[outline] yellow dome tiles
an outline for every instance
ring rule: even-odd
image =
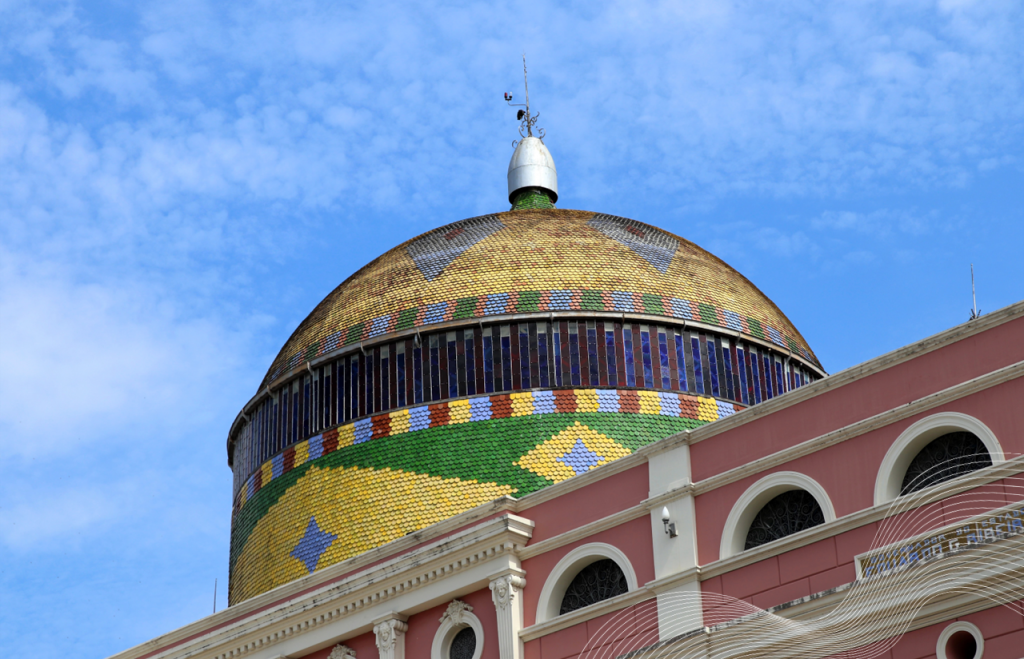
[[[575,421],[574,424],[528,452],[515,464],[553,482],[559,482],[632,453],[610,438]]]
[[[339,562],[512,492],[513,488],[507,485],[425,475],[390,469],[350,468],[319,468],[314,464],[267,512],[256,525],[235,564],[232,576],[232,601],[238,602],[308,574],[318,568]]]
[[[341,347],[395,332],[455,320],[519,313],[581,310],[654,315],[708,324],[762,339],[817,362],[803,338],[779,309],[749,281],[716,257],[684,239],[637,221],[589,212],[554,209],[531,209],[471,218],[442,227],[392,249],[352,275],[325,298],[293,334],[269,369],[263,385],[304,362]]]

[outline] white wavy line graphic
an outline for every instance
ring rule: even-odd
[[[837,590],[843,599],[829,611],[812,619],[792,619],[781,615],[788,607],[777,607],[770,612],[733,597],[712,593],[668,593],[627,608],[610,617],[582,648],[578,659],[613,659],[630,655],[638,659],[671,659],[743,657],[784,657],[798,659],[839,656],[849,659],[872,659],[889,651],[911,627],[919,612],[929,603],[964,595],[1006,607],[1024,616],[1024,527],[1014,526],[1012,531],[992,532],[986,540],[970,544],[961,543],[956,549],[860,580]],[[866,555],[909,545],[907,541],[933,537],[945,531],[952,535],[969,524],[980,524],[995,511],[1009,512],[1009,516],[1024,520],[1024,476],[1014,473],[1020,467],[1001,465],[989,467],[897,499],[890,506]],[[920,474],[923,480],[936,471]]]

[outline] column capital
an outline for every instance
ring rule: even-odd
[[[373,630],[381,659],[404,659],[404,636],[408,628],[407,622],[408,617],[397,613],[392,612],[375,620]]]
[[[502,610],[508,608],[516,597],[517,593],[525,587],[526,583],[524,576],[525,572],[515,568],[511,568],[500,573],[491,576],[489,586],[492,592],[492,599],[497,609]]]

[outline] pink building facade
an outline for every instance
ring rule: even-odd
[[[1024,499],[1019,473],[1024,469],[1024,303],[1019,303],[709,424],[656,442],[629,455],[519,499],[503,497],[358,556],[262,594],[117,656],[122,657],[382,658],[435,659],[452,656],[452,643],[461,629],[472,628],[476,643],[469,657],[488,659],[559,659],[622,656],[846,656],[914,659],[927,657],[1012,659],[1024,656],[1024,561],[1016,520]],[[938,437],[966,431],[983,443],[991,462],[956,477],[901,495],[901,485],[914,458]],[[821,508],[822,522],[749,548],[744,545],[758,512],[782,493],[807,492]],[[586,567],[609,559],[622,571],[626,591],[563,613],[560,609],[574,580]],[[387,510],[379,511],[379,524],[388,524]]]

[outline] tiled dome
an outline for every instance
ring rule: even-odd
[[[436,229],[396,247],[355,273],[322,301],[289,339],[229,434],[228,451],[235,476],[232,526],[230,601],[234,604],[505,495],[520,497],[601,466],[666,437],[711,422],[816,379],[822,373],[801,335],[767,297],[724,262],[684,239],[637,221],[584,211],[530,209],[471,218]]]
[[[685,239],[635,220],[576,210],[534,209],[488,215],[452,223],[407,241],[366,265],[331,292],[295,330],[269,369],[260,388],[307,361],[346,345],[400,331],[454,320],[554,310],[612,311],[694,320],[770,341],[818,366],[818,361],[802,336],[776,305],[747,279],[718,258]]]

